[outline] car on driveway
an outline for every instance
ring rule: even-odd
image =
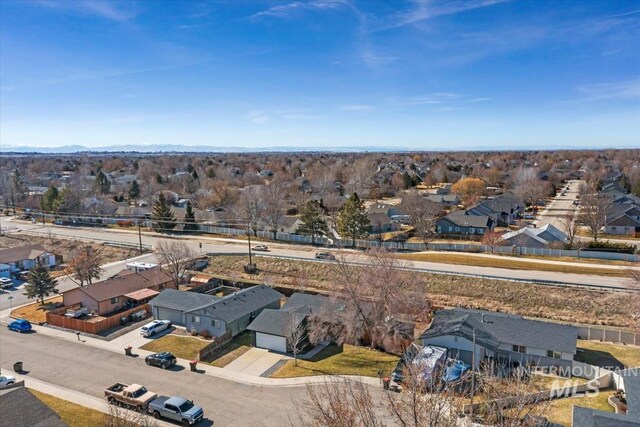
[[[30,272],[28,271],[23,271],[15,273],[15,276],[18,280],[25,281],[25,282],[29,280]]]
[[[269,250],[268,246],[261,244],[257,245],[255,245],[252,249],[252,250],[257,251],[269,251]]]
[[[172,326],[171,322],[167,320],[155,320],[140,328],[140,334],[143,336],[148,337],[156,335],[158,333],[168,329]]]
[[[0,375],[0,388],[4,388],[10,385],[15,383],[16,380],[15,377],[10,376],[6,375],[2,375],[1,377]]]
[[[22,333],[23,332],[28,332],[32,330],[32,326],[30,322],[28,320],[24,319],[18,319],[8,324],[8,329],[14,331]]]
[[[175,365],[177,360],[175,356],[168,352],[162,352],[158,353],[152,354],[145,357],[145,363],[149,366],[154,366],[159,367],[162,369],[166,369],[171,367]]]
[[[315,258],[317,259],[324,260],[335,260],[335,256],[333,254],[326,252],[320,252],[315,254]]]
[[[7,289],[12,287],[13,286],[13,282],[12,279],[4,277],[0,278],[0,287],[3,289]]]

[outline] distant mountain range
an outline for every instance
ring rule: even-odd
[[[455,151],[524,151],[547,150],[591,150],[611,148],[616,149],[622,149],[637,148],[632,146],[604,147],[594,147],[580,148],[569,146],[553,146],[549,145],[531,146],[520,149],[516,147],[505,148],[499,145],[493,146],[480,146],[460,148],[444,147],[410,147],[404,148],[396,146],[365,146],[343,147],[294,147],[284,146],[262,147],[223,147],[198,145],[194,146],[171,144],[164,145],[120,145],[93,147],[88,147],[80,145],[68,145],[57,147],[44,147],[0,145],[0,154],[7,153],[40,154],[107,153],[233,153],[245,153],[258,152],[263,153],[276,152],[411,152],[430,151],[434,152]]]

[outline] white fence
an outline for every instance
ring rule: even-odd
[[[507,254],[528,255],[558,257],[589,258],[595,259],[618,260],[636,262],[640,260],[639,255],[621,253],[575,250],[569,250],[504,246],[496,246],[492,249],[489,245],[462,243],[429,243],[428,250],[484,253]],[[428,247],[423,243],[410,243],[399,241],[393,241],[381,242],[373,240],[355,240],[355,247],[368,249],[381,247],[393,250],[424,251]],[[201,226],[199,231],[207,233],[229,235],[246,235],[246,230],[226,227]],[[299,243],[312,244],[311,236],[277,232],[275,240]],[[331,244],[337,247],[354,247],[353,241],[349,239],[338,239],[332,240],[325,237],[316,236],[315,243],[324,246]],[[261,238],[273,239],[273,233],[268,231],[258,231],[257,236]]]

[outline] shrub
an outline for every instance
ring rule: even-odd
[[[116,224],[121,227],[130,227],[134,225],[134,222],[131,220],[118,220]]]

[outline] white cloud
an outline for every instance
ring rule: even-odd
[[[337,10],[342,8],[347,5],[346,0],[313,0],[308,2],[296,1],[286,4],[275,6],[260,12],[258,12],[250,16],[249,19],[256,19],[268,17],[285,18],[289,18],[300,12],[309,11],[316,11]]]
[[[343,111],[366,111],[371,110],[374,108],[372,106],[368,105],[345,105],[340,108]]]
[[[626,80],[628,81],[611,82],[599,83],[579,86],[576,90],[584,96],[578,101],[591,101],[617,99],[636,99],[640,98],[640,80]]]
[[[96,15],[109,20],[118,21],[126,21],[133,18],[138,14],[138,10],[136,2],[130,1],[117,1],[119,2],[104,0],[39,0],[31,4],[41,5],[53,9],[76,13]]]
[[[250,111],[247,115],[248,120],[255,124],[264,124],[270,121],[270,117],[267,113],[267,112],[259,110],[254,110],[256,111]]]

